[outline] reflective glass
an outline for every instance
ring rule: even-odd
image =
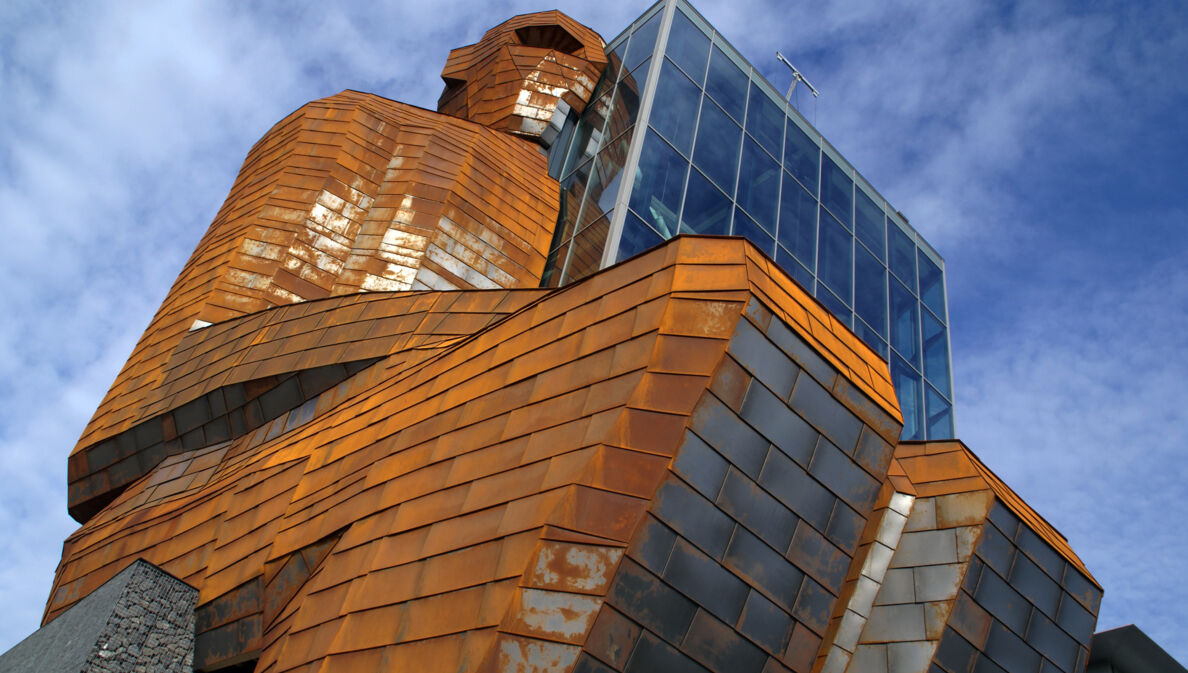
[[[860,318],[856,318],[854,322],[854,331],[861,339],[884,359],[888,359],[888,348],[887,344],[870,326],[865,324]]]
[[[609,228],[609,221],[608,217],[602,217],[596,222],[579,233],[574,237],[569,260],[562,284],[566,284],[583,278],[599,270]]]
[[[577,228],[578,219],[589,176],[594,164],[593,159],[584,163],[561,183],[560,209],[557,230],[554,239],[554,245],[571,237]]]
[[[604,77],[599,82],[590,103],[584,111],[573,138],[565,165],[564,174],[568,175],[581,163],[594,155],[603,137],[602,133],[611,107],[615,87],[613,81]]]
[[[930,386],[926,386],[927,422],[927,438],[932,439],[941,439],[952,438],[954,434],[951,405]]]
[[[562,268],[567,260],[569,250],[572,240],[567,240],[558,248],[553,250],[547,258],[545,270],[542,276],[541,287],[557,288],[561,282]]]
[[[732,204],[729,198],[717,188],[698,171],[690,171],[682,216],[681,231],[687,233],[729,235]]]
[[[795,256],[803,264],[810,269],[815,268],[817,201],[802,188],[785,171],[780,203],[778,237],[779,243]]]
[[[610,119],[603,137],[615,137],[621,134],[624,130],[633,125],[637,118],[640,101],[640,95],[643,89],[643,83],[636,81],[632,75],[628,75],[617,84],[614,106],[610,113]],[[635,72],[642,74],[646,72],[646,65]]]
[[[651,56],[659,28],[662,12],[658,12],[633,33],[624,58],[624,64],[627,71],[632,71],[645,60]]]
[[[749,100],[747,111],[746,130],[755,137],[768,152],[778,160],[781,155],[781,149],[785,116],[783,109],[773,101],[756,83],[752,82],[750,87]]]
[[[886,339],[887,289],[886,268],[862,246],[855,246],[854,308],[858,316],[876,331],[880,338]]]
[[[813,286],[813,274],[780,244],[776,251],[775,259],[778,265],[794,279],[804,288],[809,292]]]
[[[816,288],[815,296],[840,321],[848,327],[851,325],[851,312],[848,306],[828,289],[824,284],[818,282]]]
[[[914,367],[919,368],[918,302],[910,292],[897,281],[890,283],[890,345],[909,361]]]
[[[916,250],[915,245],[911,237],[892,222],[888,222],[887,230],[888,234],[888,265],[892,273],[900,278],[914,294],[916,291]]]
[[[921,317],[923,340],[923,356],[925,377],[946,397],[951,396],[949,381],[949,354],[945,328],[928,310],[922,310]]]
[[[849,304],[852,273],[852,236],[827,212],[822,210],[820,217],[820,225],[818,247],[818,279],[825,282],[845,303]]]
[[[710,43],[709,38],[699,29],[681,12],[677,11],[674,15],[666,48],[666,54],[700,86],[704,78]]]
[[[733,193],[738,161],[741,128],[730,119],[723,110],[707,98],[703,98],[693,158],[694,163],[729,194]]]
[[[566,119],[558,135],[548,149],[547,154],[548,174],[555,179],[560,179],[563,163],[568,154],[570,143],[577,126],[577,113],[571,109],[566,115]]]
[[[742,120],[745,107],[748,82],[748,77],[726,55],[720,48],[715,45],[712,50],[705,86],[706,91],[732,116],[737,120]]]
[[[687,156],[692,148],[693,135],[696,124],[700,94],[699,88],[666,59],[662,67],[656,93],[656,100],[663,103],[654,107],[650,117],[650,124],[679,150]]]
[[[634,212],[628,211],[624,223],[616,256],[616,261],[623,261],[663,242],[663,238],[653,230]]]
[[[922,405],[919,375],[900,357],[892,352],[890,366],[893,385],[896,391],[904,421],[904,425],[901,438],[907,440],[924,440]]]
[[[820,151],[818,147],[796,124],[789,120],[786,125],[785,142],[783,162],[785,169],[791,173],[807,190],[815,196],[818,189],[818,170],[820,155]]]
[[[921,300],[942,320],[946,320],[943,281],[943,276],[940,267],[929,258],[922,250],[918,249],[917,254],[919,265],[919,288]]]
[[[619,184],[622,172],[622,159],[625,154],[616,144],[612,144],[599,153],[594,163],[594,169],[586,190],[588,203],[587,210],[591,212],[583,214],[582,221],[585,223],[590,221],[613,208],[619,189]]]
[[[851,215],[853,184],[852,179],[826,155],[823,154],[821,178],[821,202],[847,229],[851,229]]]
[[[737,190],[737,202],[770,234],[776,231],[777,208],[779,201],[779,190],[780,170],[779,165],[766,154],[752,138],[746,136],[744,141]]]
[[[775,256],[775,241],[773,237],[742,211],[736,208],[732,234],[738,236],[743,236],[753,243],[768,256]]]
[[[880,261],[885,259],[885,224],[882,208],[878,205],[860,189],[855,189],[855,235]]]
[[[649,130],[644,142],[629,201],[630,207],[666,238],[675,235],[677,231],[677,217],[688,164],[675,150],[653,131]]]

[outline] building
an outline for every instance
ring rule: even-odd
[[[69,509],[83,526],[66,540],[41,630],[0,658],[0,671],[65,668],[118,657],[119,669],[168,660],[179,671],[309,670],[878,672],[1084,671],[1102,590],[1064,538],[952,435],[951,386],[942,261],[686,2],[663,0],[611,43],[557,11],[514,17],[449,55],[438,113],[352,90],[307,104],[278,123],[251,149],[225,203],[70,455]],[[40,658],[69,625],[97,623],[63,660]],[[166,629],[152,631],[122,606],[176,604]]]

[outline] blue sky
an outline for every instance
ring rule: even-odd
[[[1181,110],[1188,108],[1188,15],[1177,3],[824,1],[696,3],[697,7],[781,89],[789,83],[774,51],[787,54],[823,93],[810,119],[947,259],[958,435],[1065,535],[1107,589],[1098,629],[1135,622],[1181,660],[1188,661],[1188,586],[1182,580],[1188,546],[1180,521],[1188,508],[1188,168],[1188,129]],[[36,628],[64,538],[75,526],[65,513],[65,457],[183,263],[219,207],[248,148],[269,126],[308,100],[354,88],[432,108],[442,85],[438,76],[449,47],[474,42],[484,30],[512,14],[554,7],[524,2],[384,4],[291,2],[279,9],[232,2],[90,2],[65,5],[9,0],[0,9],[0,223],[5,254],[0,269],[0,601],[0,652]],[[556,6],[611,38],[646,6],[627,3],[560,2]]]

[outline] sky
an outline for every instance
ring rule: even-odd
[[[906,0],[736,0],[693,4],[782,91],[790,81],[774,52],[785,53],[822,93],[805,115],[946,259],[958,436],[1065,536],[1106,589],[1098,630],[1135,623],[1181,661],[1188,662],[1188,538],[1182,531],[1188,504],[1188,134],[1182,111],[1188,107],[1188,13],[1175,2],[930,2]],[[449,48],[475,42],[485,29],[516,13],[557,7],[611,39],[645,8],[644,3],[491,1],[246,3],[223,1],[53,3],[7,0],[0,9],[0,504],[0,653],[37,628],[64,538],[77,526],[66,514],[66,457],[171,283],[220,206],[248,149],[271,125],[305,102],[352,88],[431,108],[442,88],[439,74]]]

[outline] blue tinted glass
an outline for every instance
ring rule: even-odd
[[[821,203],[849,229],[851,221],[851,210],[853,182],[828,156],[824,156],[822,161],[821,186]]]
[[[947,397],[951,396],[949,381],[949,355],[945,327],[926,310],[922,310],[921,317],[923,340],[923,356],[925,377],[943,394]]]
[[[888,222],[887,230],[888,234],[888,264],[890,271],[901,279],[914,294],[916,290],[916,248],[911,237],[892,222]]]
[[[942,320],[946,320],[942,270],[921,250],[917,250],[919,266],[919,288],[921,300]]]
[[[783,269],[804,288],[808,290],[812,288],[814,279],[812,273],[799,262],[783,246],[777,246],[775,258],[778,265]]]
[[[598,154],[594,164],[594,168],[587,189],[587,200],[592,203],[586,207],[592,212],[583,215],[583,221],[588,222],[600,215],[612,209],[617,197],[622,168],[621,162],[626,153],[613,143]],[[596,204],[597,212],[592,211]]]
[[[912,294],[898,282],[890,282],[890,345],[895,349],[916,367],[919,368],[918,302]]]
[[[848,304],[850,295],[852,271],[852,236],[831,216],[822,210],[820,220],[818,255],[818,279],[825,282],[839,297]]]
[[[744,141],[737,191],[737,201],[767,232],[775,232],[779,191],[780,170],[779,165],[760,149],[754,140],[747,136]]]
[[[779,243],[799,259],[801,263],[810,269],[815,268],[817,201],[802,188],[785,172],[780,204],[778,236]]]
[[[775,256],[775,239],[760,227],[748,216],[736,207],[732,235],[745,237],[753,243],[768,256]]]
[[[657,101],[663,101],[663,108],[656,108],[650,116],[650,122],[653,127],[683,153],[688,155],[691,149],[701,90],[666,59],[662,67],[656,93]]]
[[[785,116],[783,109],[770,99],[757,84],[752,83],[750,87],[749,102],[747,110],[746,130],[756,138],[764,148],[774,157],[778,159],[781,155],[781,149]]]
[[[635,80],[634,76],[628,75],[617,84],[613,110],[610,115],[610,120],[603,137],[614,137],[620,134],[627,128],[633,125],[638,116],[638,111],[643,83]],[[643,75],[646,71],[646,66],[635,72]]]
[[[880,355],[884,359],[888,359],[888,347],[886,342],[871,327],[867,325],[860,319],[854,320],[854,331],[863,341]]]
[[[820,302],[836,317],[844,324],[848,327],[851,323],[851,313],[849,307],[840,299],[835,295],[824,285],[818,282],[815,295]]]
[[[632,71],[645,60],[651,56],[659,28],[662,12],[658,12],[632,34],[624,59],[624,63],[626,71]]]
[[[948,439],[954,436],[952,413],[951,405],[929,386],[925,386],[927,410],[927,433],[928,439]]]
[[[623,261],[663,242],[663,238],[649,227],[635,213],[628,211],[616,256],[616,261]]]
[[[919,375],[897,355],[892,353],[890,364],[892,382],[897,395],[904,421],[904,425],[901,438],[907,440],[921,440],[925,438],[923,427],[923,413],[921,395],[921,383]]]
[[[855,257],[854,308],[859,317],[876,330],[880,338],[886,338],[887,290],[886,269],[882,264],[861,246],[855,246]]]
[[[705,86],[706,91],[732,116],[737,120],[742,120],[745,107],[748,82],[748,78],[726,55],[722,50],[715,45],[712,50]]]
[[[720,108],[707,98],[703,98],[701,113],[694,152],[693,162],[729,194],[733,194],[741,136],[741,128],[730,119]]]
[[[598,149],[598,143],[603,137],[602,133],[606,120],[606,115],[611,106],[614,90],[614,81],[604,77],[599,81],[594,94],[583,113],[571,143],[563,174],[568,175],[582,162],[590,158]],[[634,119],[629,119],[627,124],[633,123]]]
[[[663,236],[670,237],[677,233],[677,218],[688,162],[653,131],[649,130],[642,149],[629,202],[630,207],[644,219]]]
[[[666,54],[683,70],[700,85],[704,77],[709,49],[709,38],[703,33],[681,12],[677,11],[674,16],[666,48]]]
[[[783,163],[785,168],[807,189],[815,196],[818,188],[818,171],[820,151],[817,145],[793,122],[789,121],[786,125],[785,144]]]
[[[860,189],[855,189],[855,235],[880,260],[885,259],[885,229],[884,216],[881,208]]]
[[[690,233],[724,235],[729,235],[732,204],[729,198],[697,171],[690,171],[682,218],[681,232]]]
[[[582,164],[561,183],[561,189],[560,210],[557,230],[554,241],[558,242],[569,238],[576,230],[582,202],[588,179],[593,167],[594,162],[590,160]]]

